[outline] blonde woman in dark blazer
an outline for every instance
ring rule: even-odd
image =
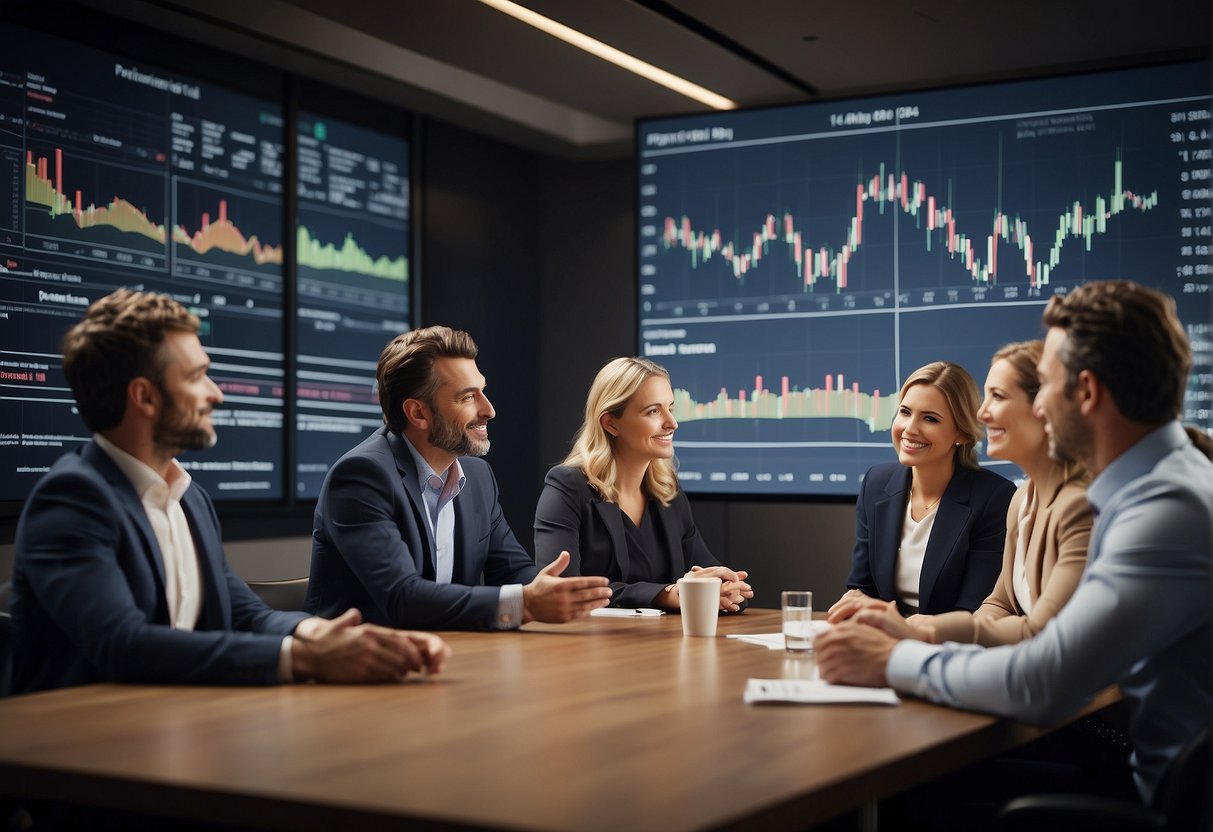
[[[679,609],[677,580],[690,572],[721,578],[720,611],[739,612],[753,596],[745,573],[722,566],[705,544],[696,527],[687,498],[679,487],[673,461],[673,436],[678,424],[673,414],[673,394],[667,370],[647,359],[626,357],[612,360],[598,372],[587,398],[585,418],[567,458],[548,473],[535,513],[535,552],[538,565],[546,566],[567,550],[571,559],[563,575],[607,576],[612,591],[611,606]]]
[[[900,637],[936,643],[951,641],[993,646],[1031,639],[1063,607],[1077,587],[1086,563],[1093,514],[1086,499],[1087,475],[1078,463],[1051,459],[1048,436],[1033,410],[1038,386],[1036,368],[1043,346],[1041,341],[1008,344],[995,354],[985,385],[985,398],[977,415],[986,427],[989,456],[1014,462],[1029,476],[1011,500],[1007,515],[1007,533],[1001,572],[991,594],[974,613],[957,612],[901,618],[895,609],[881,604],[869,605],[860,618]]]

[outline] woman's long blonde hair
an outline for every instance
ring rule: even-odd
[[[668,370],[643,357],[620,357],[608,362],[596,375],[587,397],[584,420],[574,439],[572,449],[562,464],[580,469],[606,502],[618,503],[617,472],[611,436],[602,426],[602,417],[607,413],[619,418],[640,386],[652,376],[660,376],[669,381]],[[667,507],[678,492],[678,483],[674,462],[670,459],[659,458],[651,461],[642,482],[642,489]]]

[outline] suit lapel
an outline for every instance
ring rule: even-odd
[[[142,503],[131,482],[112,460],[107,453],[92,440],[83,447],[81,456],[98,471],[109,484],[122,507],[138,531],[143,543],[142,548],[156,577],[160,594],[163,598],[165,591],[165,578],[163,557]]]
[[[483,566],[479,559],[470,556],[470,541],[477,541],[483,530],[488,528],[489,522],[480,516],[479,503],[472,500],[473,486],[471,475],[464,469],[467,480],[464,488],[452,503],[455,515],[453,548],[458,555],[453,558],[452,583],[467,585],[475,585],[480,583]],[[474,564],[478,571],[473,575],[468,574]]]
[[[435,546],[427,517],[424,501],[420,491],[419,476],[416,464],[404,438],[390,431],[386,427],[380,429],[385,435],[393,456],[401,483],[414,516],[414,524],[418,530],[423,549],[418,567],[426,579],[434,580],[436,573],[436,560]],[[456,545],[458,548],[462,527],[458,506],[456,512]]]
[[[678,524],[672,523],[672,513],[662,512],[659,503],[651,499],[649,510],[654,512],[653,521],[659,524],[667,544],[667,556],[670,570],[667,574],[681,577],[686,571],[683,555],[681,534],[682,528],[675,528]]]
[[[189,526],[199,568],[202,585],[203,601],[197,629],[230,629],[231,613],[231,599],[223,586],[222,550],[220,541],[212,534],[204,533],[205,523],[203,519],[209,514],[198,486],[191,486],[182,497],[181,505]]]
[[[630,573],[630,560],[623,525],[622,513],[617,505],[594,498],[594,507],[602,520],[608,532],[615,558],[620,567],[621,579],[625,584],[629,581]]]
[[[906,468],[891,477],[881,498],[874,507],[875,514],[871,552],[880,554],[873,566],[873,575],[878,592],[884,597],[897,597],[896,586],[896,569],[906,505],[906,495],[912,470]]]
[[[953,474],[941,500],[928,541],[920,574],[919,609],[929,609],[933,590],[948,561],[950,554],[954,551],[961,532],[966,526],[970,512],[971,477],[968,469],[958,467]]]

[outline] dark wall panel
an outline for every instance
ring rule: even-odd
[[[539,361],[539,287],[537,215],[538,205],[537,163],[533,154],[448,125],[429,121],[423,128],[420,181],[422,325],[443,324],[469,331],[480,347],[478,366],[487,379],[487,394],[498,414],[490,425],[491,450],[487,458],[499,479],[505,515],[524,547],[531,548],[530,526],[540,483],[535,480],[540,402]]]
[[[540,304],[541,319],[539,369],[545,405],[540,414],[540,475],[564,457],[583,418],[585,398],[594,375],[610,358],[634,353],[636,341],[635,282],[633,275],[633,177],[630,160],[578,161],[545,158],[541,175]]]

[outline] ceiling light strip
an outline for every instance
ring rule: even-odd
[[[713,108],[722,110],[735,109],[738,104],[727,98],[632,56],[580,32],[508,0],[479,0],[483,3],[557,38],[651,81]]]

